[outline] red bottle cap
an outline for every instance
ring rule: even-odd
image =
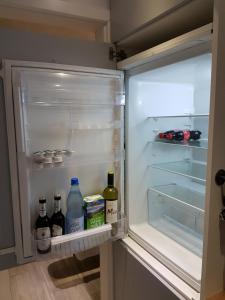
[[[184,136],[184,140],[189,140],[190,138],[190,131],[188,131],[184,130],[183,132]]]
[[[168,133],[166,136],[166,137],[168,140],[172,140],[173,138],[173,134],[172,133]]]

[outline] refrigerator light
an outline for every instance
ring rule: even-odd
[[[62,72],[60,72],[58,73],[56,74],[62,77],[66,76],[67,74]]]

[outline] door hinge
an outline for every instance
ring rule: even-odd
[[[116,48],[112,47],[110,47],[109,50],[109,59],[113,61],[118,62],[126,58],[127,58],[127,56],[124,50],[120,49],[122,50],[117,50]]]

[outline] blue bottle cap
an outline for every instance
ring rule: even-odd
[[[79,183],[79,181],[77,177],[73,177],[72,179],[71,177],[71,185],[78,185]]]

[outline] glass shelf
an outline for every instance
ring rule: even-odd
[[[205,183],[206,179],[205,180],[206,174],[206,165],[198,162],[187,159],[187,160],[164,163],[162,163],[152,164],[151,167],[157,169],[164,171],[165,171],[180,175],[193,179],[200,181],[204,183]]]
[[[149,189],[149,192],[153,191],[154,192],[167,198],[167,197],[174,201],[174,202],[184,206],[184,207],[188,207],[194,209],[200,213],[204,213],[204,194],[182,186],[180,186],[174,183],[171,184],[156,186]]]
[[[167,115],[163,116],[149,116],[148,119],[153,119],[168,118],[208,118],[209,116],[209,114],[185,114],[181,115],[173,115],[165,116]]]
[[[162,140],[157,139],[155,140],[150,142],[150,143],[155,144],[173,145],[177,146],[186,147],[202,149],[207,150],[208,148],[208,141],[207,139],[187,141],[171,141],[160,139]]]

